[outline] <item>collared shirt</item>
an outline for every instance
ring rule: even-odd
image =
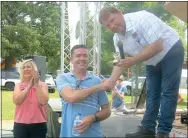
[[[138,11],[140,12],[129,13],[124,15],[125,25],[126,23],[126,29],[125,36],[124,36],[120,33],[116,33],[113,38],[116,51],[116,52],[120,52],[117,46],[118,41],[122,41],[123,45],[124,52],[132,56],[133,56],[139,53],[145,49],[148,45],[153,43],[158,40],[162,40],[163,46],[163,50],[153,57],[143,62],[147,65],[151,65],[155,66],[157,63],[161,61],[168,52],[179,39],[179,36],[176,31],[169,26],[153,14],[146,11]]]
[[[62,115],[61,132],[60,137],[73,137],[72,132],[73,123],[75,118],[79,113],[81,114],[81,118],[83,118],[86,116],[94,114],[99,111],[100,111],[100,107],[105,104],[109,104],[106,92],[97,92],[89,96],[88,97],[88,98],[78,103],[72,103],[74,104],[69,103],[66,101],[61,97],[62,103]],[[77,87],[80,89],[88,88],[100,83],[101,83],[101,79],[90,72],[88,72],[87,76],[82,80],[81,81],[78,87],[77,81],[78,81],[75,75],[71,72],[68,73],[65,73],[58,76],[56,80],[57,88],[59,92],[60,95],[62,90],[62,89],[68,86],[70,86],[74,89]],[[94,122],[87,130],[84,134],[83,134],[78,137],[101,137],[103,136],[101,131],[100,122]]]

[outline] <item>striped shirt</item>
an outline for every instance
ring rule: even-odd
[[[161,61],[168,52],[179,39],[179,36],[176,31],[166,24],[161,20],[153,14],[146,11],[138,11],[140,12],[129,13],[124,15],[125,25],[126,23],[126,29],[125,36],[124,36],[120,33],[116,33],[113,38],[116,51],[117,52],[119,52],[117,45],[118,41],[122,41],[123,45],[124,52],[132,56],[133,56],[144,50],[144,48],[158,40],[162,40],[163,46],[163,50],[153,57],[143,62],[147,65],[152,65],[154,66]]]
[[[78,103],[69,103],[66,101],[61,97],[62,105],[62,115],[61,132],[60,137],[73,137],[72,132],[73,123],[76,116],[80,113],[81,113],[81,118],[83,118],[86,116],[94,114],[100,111],[100,107],[105,104],[108,104],[108,99],[106,93],[107,92],[97,92],[89,96],[84,100]],[[100,83],[102,83],[101,82],[100,78],[96,76],[89,72],[88,73],[88,74],[83,80],[82,79],[78,85],[77,82],[78,81],[75,75],[71,72],[68,73],[65,73],[58,76],[56,80],[57,88],[59,92],[60,96],[61,95],[62,89],[68,86],[71,86],[74,90],[77,86],[80,89],[88,88]],[[99,122],[94,122],[87,130],[84,134],[80,135],[80,137],[102,137],[102,134],[100,124]]]

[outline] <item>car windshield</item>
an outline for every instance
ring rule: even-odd
[[[20,76],[18,72],[4,71],[3,70],[1,76],[2,74],[2,78],[11,79],[19,79]]]

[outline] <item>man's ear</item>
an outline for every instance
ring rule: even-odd
[[[118,10],[119,14],[123,14],[122,11]]]

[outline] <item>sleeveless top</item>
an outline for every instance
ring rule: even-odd
[[[31,124],[36,123],[40,123],[47,122],[47,114],[46,103],[45,105],[41,105],[38,100],[35,87],[33,86],[29,91],[27,94],[25,99],[20,105],[16,105],[15,115],[14,122],[18,123]],[[21,91],[25,89],[28,86],[22,82],[21,81],[20,86]],[[41,81],[39,84],[42,88],[43,84]]]

